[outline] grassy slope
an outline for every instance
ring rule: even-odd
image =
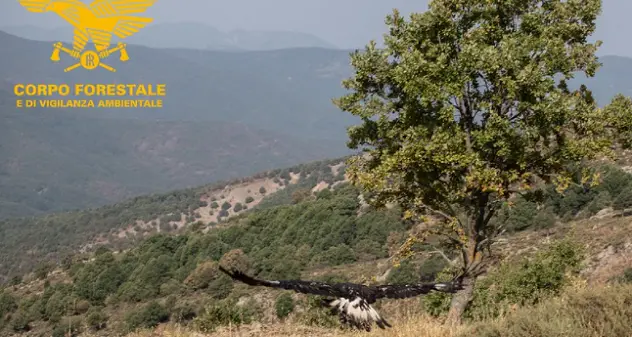
[[[380,336],[389,337],[491,337],[495,336],[512,337],[560,337],[573,336],[582,337],[629,336],[632,331],[632,305],[632,285],[625,286],[590,288],[580,287],[568,289],[562,296],[550,299],[536,306],[520,308],[502,318],[487,322],[469,323],[457,328],[451,328],[442,324],[442,320],[433,318],[423,314],[403,314],[394,320],[394,328],[386,331],[377,330],[370,333],[335,330],[297,324],[285,324],[281,323],[264,325],[256,324],[239,328],[223,328],[211,334],[204,334],[176,325],[169,325],[130,334],[127,337],[148,337],[157,335],[167,337],[218,337],[222,336],[245,337],[303,337],[307,336],[340,337]]]
[[[329,207],[341,207],[337,211],[319,212],[327,209],[327,199],[308,200],[291,206],[285,205],[262,209],[249,216],[235,218],[230,226],[210,231],[206,234],[189,236],[190,243],[171,241],[150,240],[132,252],[132,264],[140,263],[129,284],[121,286],[118,295],[129,296],[134,284],[144,285],[151,280],[142,277],[144,266],[164,258],[185,259],[178,271],[169,271],[172,278],[184,271],[183,277],[199,262],[210,256],[216,259],[231,248],[241,247],[254,263],[253,267],[263,275],[289,275],[294,272],[283,268],[296,262],[307,261],[307,268],[303,267],[302,278],[320,278],[324,276],[344,275],[353,281],[362,282],[381,276],[390,269],[389,263],[375,256],[360,263],[347,264],[343,261],[328,259],[328,251],[334,243],[328,243],[319,249],[317,241],[311,244],[314,255],[288,261],[281,256],[296,253],[303,236],[314,238],[323,237],[309,232],[320,227],[339,224],[326,232],[333,235],[327,239],[333,242],[346,234],[335,231],[350,227],[344,224],[344,200],[355,200],[340,196]],[[567,238],[579,243],[585,248],[588,257],[583,263],[581,278],[592,287],[604,287],[611,279],[620,275],[632,259],[632,224],[629,217],[622,217],[611,213],[590,218],[557,224],[553,227],[539,230],[528,229],[506,236],[507,240],[496,247],[497,257],[508,262],[526,258],[549,247],[556,239]],[[489,330],[495,328],[517,336],[525,321],[536,315],[548,316],[547,320],[540,320],[542,335],[564,335],[556,330],[555,322],[562,320],[570,326],[582,328],[583,336],[597,336],[589,325],[592,319],[600,319],[601,312],[593,313],[587,310],[596,303],[601,303],[613,296],[611,291],[605,290],[594,298],[586,298],[586,293],[575,294],[571,284],[565,287],[567,294],[575,300],[568,309],[562,299],[549,298],[544,306],[526,307],[518,311],[526,314],[493,319],[488,323],[469,324],[463,329],[476,329],[476,335],[496,336]],[[250,324],[234,330],[237,335],[257,336],[264,333],[273,336],[293,335],[302,336],[315,334],[353,336],[353,333],[304,325],[305,317],[298,312],[282,324],[274,316],[273,302],[280,292],[252,289],[237,283],[228,298],[255,298],[265,316],[260,323]],[[398,325],[386,336],[411,336],[417,326],[442,336],[458,336],[442,327],[439,320],[426,317],[418,298],[401,301],[384,301],[378,304],[380,311]],[[215,285],[205,290],[187,290],[178,285],[177,305],[197,303],[221,303],[209,298],[222,288]],[[117,330],[125,326],[128,310],[135,311],[136,304],[119,300],[109,301],[105,310],[110,317],[110,328]],[[384,238],[385,233],[372,237],[368,228],[387,229],[395,222],[366,221],[359,218],[354,229],[356,236]],[[34,281],[17,288],[16,293],[25,296],[41,293],[44,281]],[[47,277],[51,284],[70,281],[63,273],[52,273]],[[51,329],[50,323],[32,322],[35,331]],[[547,312],[547,305],[556,306],[573,314]],[[363,246],[356,239],[352,245],[357,257]],[[603,310],[618,310],[622,302],[617,302]],[[226,335],[226,327],[221,327],[213,336]],[[188,328],[180,332],[183,336],[196,335]],[[304,304],[305,296],[296,296],[300,308]],[[166,292],[158,297],[160,302],[169,301]],[[617,318],[612,325],[625,323],[622,318]],[[165,249],[172,249],[176,252],[163,255]],[[374,222],[378,227],[364,227]],[[265,247],[278,247],[271,252]],[[369,212],[367,220],[374,217]],[[173,334],[178,332],[168,327]],[[590,316],[582,318],[581,313]]]

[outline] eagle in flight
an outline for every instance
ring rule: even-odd
[[[21,5],[31,12],[53,12],[60,16],[74,27],[73,52],[77,54],[83,51],[89,41],[93,42],[97,51],[101,52],[109,48],[113,34],[122,39],[133,35],[154,19],[144,17],[132,16],[130,14],[141,13],[154,4],[156,0],[96,0],[88,5],[79,0],[17,0]]]
[[[338,314],[341,324],[370,331],[374,321],[382,329],[392,326],[370,305],[382,298],[399,299],[413,297],[435,291],[450,293],[455,293],[462,288],[459,277],[451,282],[437,283],[396,284],[369,286],[351,283],[340,283],[332,284],[316,281],[290,280],[267,280],[257,279],[247,275],[240,271],[229,271],[219,265],[219,269],[233,279],[252,286],[261,286],[291,290],[301,293],[324,296],[329,298],[322,301],[323,305],[330,308],[332,314]]]

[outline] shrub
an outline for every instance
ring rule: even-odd
[[[277,297],[275,304],[276,314],[279,319],[282,319],[288,316],[294,309],[295,304],[293,299],[290,293],[285,292]]]
[[[29,331],[30,329],[30,322],[28,313],[27,313],[23,311],[18,311],[13,317],[11,322],[11,326],[14,332],[20,333]]]
[[[526,337],[563,337],[567,336],[580,337],[607,336],[632,336],[632,288],[628,285],[619,285],[613,287],[591,288],[569,291],[561,296],[548,299],[543,303],[533,306],[518,308],[516,312],[500,320],[483,322],[470,326],[457,336],[461,337],[477,336],[484,337]]]
[[[0,291],[0,321],[8,314],[14,312],[18,307],[14,297],[6,292]]]
[[[43,280],[47,277],[48,273],[52,271],[53,270],[53,266],[52,265],[48,263],[42,262],[36,267],[35,271],[35,275],[37,279]]]
[[[68,337],[70,336],[75,337],[79,335],[81,331],[82,325],[81,318],[77,317],[69,317],[71,318],[66,318],[53,330],[52,337]]]
[[[299,319],[303,324],[328,328],[334,328],[340,326],[338,318],[334,315],[330,315],[329,309],[324,308],[321,303],[322,298],[318,296],[307,295],[307,303],[304,304],[306,310],[302,312]]]
[[[259,190],[260,195],[261,194],[265,194],[267,192],[265,188],[266,187],[261,186]]]
[[[251,322],[254,313],[250,308],[237,306],[234,301],[224,301],[220,302],[215,302],[205,308],[202,314],[195,318],[194,323],[198,330],[206,333],[213,332],[218,327],[230,324],[235,325],[247,324]]]
[[[91,308],[87,314],[86,319],[86,323],[89,328],[94,331],[100,330],[106,327],[108,319],[107,315],[100,310],[102,309],[94,307],[96,308]]]
[[[219,204],[215,201],[213,201],[211,205],[211,208],[214,209],[215,209],[219,208]]]
[[[601,191],[597,196],[597,197],[586,206],[586,211],[589,215],[593,215],[597,213],[602,210],[612,206],[612,202],[613,202],[611,194],[607,191]]]
[[[239,270],[243,272],[248,272],[251,265],[250,260],[246,254],[240,249],[232,249],[224,254],[220,259],[219,264],[228,269],[235,269]]]
[[[415,282],[430,282],[434,281],[437,277],[448,265],[447,261],[442,257],[438,255],[432,255],[423,261],[419,268],[419,277]]]
[[[202,289],[208,287],[209,283],[216,279],[218,275],[217,263],[213,261],[207,261],[199,264],[189,275],[184,281],[185,284],[194,290]]]
[[[239,212],[244,209],[243,208],[243,207],[241,203],[237,203],[234,207],[234,212]]]
[[[324,261],[329,265],[338,265],[355,262],[356,258],[354,251],[348,246],[343,244],[333,247],[332,247],[325,252],[323,256]]]
[[[143,307],[139,310],[133,311],[126,316],[125,322],[129,331],[133,331],[139,328],[152,328],[156,326],[160,323],[167,321],[169,318],[169,312],[165,308],[155,301],[152,301]]]
[[[75,313],[78,314],[83,314],[87,312],[90,308],[90,304],[89,301],[85,300],[80,300],[76,303],[75,308]]]
[[[580,247],[568,241],[559,241],[550,246],[547,250],[540,252],[532,259],[524,259],[518,263],[512,261],[503,264],[486,278],[477,283],[472,304],[468,309],[467,316],[476,319],[483,319],[496,317],[506,310],[509,305],[532,305],[549,296],[558,294],[568,281],[566,272],[577,272],[582,258]]]
[[[253,202],[254,200],[255,199],[251,196],[247,196],[249,197],[246,197],[245,202],[247,204],[249,204]]]
[[[410,260],[406,260],[398,266],[392,268],[388,275],[386,279],[387,283],[394,284],[414,283],[419,281],[418,273],[414,264]]]
[[[233,206],[228,202],[226,201],[222,204],[221,209],[224,210],[228,210]]]
[[[632,267],[630,267],[624,270],[624,271],[619,278],[618,278],[620,282],[625,283],[631,283],[632,285]]]
[[[189,304],[185,304],[177,305],[173,308],[171,314],[171,318],[174,322],[178,323],[182,323],[190,321],[196,317],[196,312],[193,307]]]
[[[613,204],[613,208],[616,210],[624,210],[628,208],[632,207],[632,187],[629,186],[625,189],[614,199]]]

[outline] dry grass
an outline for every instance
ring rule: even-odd
[[[210,334],[203,334],[191,331],[179,326],[166,326],[153,331],[145,331],[132,334],[127,337],[216,337],[306,337],[310,336],[329,337],[373,337],[377,336],[390,337],[450,337],[457,336],[464,328],[452,330],[445,326],[438,320],[425,316],[416,316],[407,318],[401,318],[392,322],[393,328],[382,330],[376,327],[371,333],[355,331],[321,328],[295,324],[261,324],[257,323],[238,327],[224,327]]]
[[[614,286],[597,288],[591,287],[570,291],[559,297],[551,299],[539,305],[520,309],[508,316],[493,322],[482,322],[469,327],[463,336],[497,337],[572,337],[627,337],[632,336],[632,285],[618,285]]]
[[[392,319],[393,328],[385,330],[376,329],[369,333],[363,332],[313,327],[292,323],[261,324],[257,323],[236,327],[224,327],[210,334],[194,332],[184,327],[171,325],[162,326],[152,331],[143,331],[132,334],[126,337],[272,337],[306,337],[311,336],[334,337],[370,337],[374,336],[393,337],[462,337],[468,336],[491,337],[632,337],[632,285],[620,285],[596,288],[587,286],[585,282],[578,282],[562,295],[548,300],[536,306],[519,308],[505,316],[494,320],[468,324],[456,329],[451,329],[442,323],[441,319],[435,319],[423,314],[405,314],[396,319]]]

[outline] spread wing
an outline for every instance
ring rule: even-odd
[[[156,0],[95,0],[88,6],[94,15],[100,18],[111,18],[117,20],[115,25],[111,33],[122,39],[126,38],[136,33],[147,25],[153,21],[153,19],[144,17],[130,16],[132,14],[141,13],[154,4]]]
[[[72,25],[76,27],[79,24],[80,18],[79,8],[85,8],[86,6],[84,3],[78,0],[18,0],[19,3],[29,11],[34,12],[43,12],[47,11],[48,5],[55,3],[62,3],[71,5],[69,6],[65,6],[63,10],[57,11],[55,12]]]
[[[83,51],[85,47],[89,40],[89,37],[86,31],[80,29],[76,29],[74,30],[73,39],[73,49],[79,52]]]
[[[439,283],[398,284],[374,286],[376,299],[383,298],[399,299],[413,297],[420,295],[429,293],[431,291],[437,291],[447,293],[454,293],[461,289],[462,289],[461,283],[456,281],[451,282]]]
[[[46,11],[47,6],[51,3],[52,3],[52,0],[18,0],[19,3],[29,11],[32,12],[37,12],[42,13]]]
[[[101,51],[107,49],[110,45],[112,34],[108,32],[102,30],[92,29],[88,29],[88,33],[95,47],[98,51]]]
[[[112,33],[122,39],[126,38],[136,33],[143,28],[149,23],[153,21],[151,18],[137,17],[126,17],[118,21],[112,32]]]
[[[94,0],[89,6],[90,10],[98,17],[104,17],[123,16],[145,12],[150,7],[157,1],[155,0]]]
[[[251,277],[239,271],[230,272],[219,265],[220,270],[228,275],[235,280],[237,280],[252,286],[261,286],[291,290],[301,293],[325,296],[340,297],[346,296],[349,294],[344,294],[332,287],[332,285],[323,282],[313,281],[289,280],[262,280]]]

